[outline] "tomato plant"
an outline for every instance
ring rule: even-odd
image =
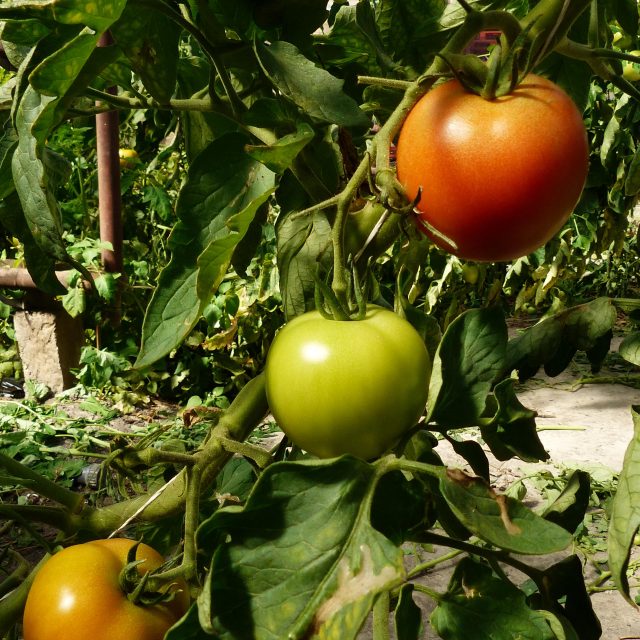
[[[166,602],[152,605],[139,605],[127,598],[119,583],[119,575],[127,561],[127,554],[135,542],[124,538],[116,538],[93,541],[68,547],[51,557],[38,573],[29,592],[23,618],[24,640],[53,640],[64,637],[70,640],[92,638],[96,640],[161,640],[167,631],[188,609],[189,597],[185,583],[180,581],[170,588],[175,591],[175,598]],[[144,561],[137,567],[140,574],[158,568],[163,562],[162,556],[148,545],[140,544],[135,559]]]
[[[331,457],[349,453],[365,459],[380,455],[417,421],[426,404],[430,362],[426,348],[420,336],[410,324],[393,312],[371,305],[364,320],[346,321],[327,320],[316,311],[299,316],[286,325],[276,337],[267,357],[266,370],[266,391],[270,407],[278,423],[295,444],[320,457]]]
[[[489,100],[467,91],[458,80],[447,81],[425,95],[409,113],[398,138],[397,159],[398,178],[405,188],[410,199],[415,199],[421,191],[417,209],[426,226],[419,225],[438,246],[461,257],[482,261],[505,261],[529,254],[547,242],[565,223],[579,199],[588,172],[588,147],[585,129],[580,112],[567,94],[551,81],[531,74],[509,95]]]
[[[94,455],[125,491],[88,495],[39,475],[16,450],[17,431],[0,450],[1,476],[10,481],[10,503],[0,502],[0,515],[28,533],[40,522],[68,537],[100,538],[126,525],[152,539],[182,541],[179,563],[169,573],[191,582],[198,601],[167,634],[171,638],[357,638],[372,609],[376,640],[396,622],[398,638],[419,637],[427,622],[411,596],[414,589],[435,601],[430,627],[441,638],[536,636],[598,640],[602,633],[583,581],[584,562],[576,555],[543,570],[522,558],[565,551],[584,519],[591,491],[589,475],[578,471],[543,517],[491,487],[491,459],[548,460],[532,411],[519,404],[517,380],[564,369],[578,349],[584,350],[594,370],[602,363],[617,316],[613,301],[604,298],[547,318],[511,340],[498,298],[509,275],[553,252],[575,229],[515,265],[463,263],[405,224],[417,193],[432,238],[464,257],[500,261],[537,247],[564,222],[579,195],[586,171],[586,142],[579,111],[555,85],[530,72],[564,83],[576,105],[588,105],[594,73],[627,94],[615,108],[608,85],[598,95],[607,124],[600,141],[590,130],[591,154],[607,171],[592,174],[588,187],[617,182],[604,199],[583,197],[579,205],[597,217],[607,205],[622,219],[640,190],[640,159],[632,125],[640,91],[623,80],[620,53],[604,49],[611,37],[600,18],[615,16],[636,43],[637,5],[584,0],[546,0],[505,8],[479,3],[302,0],[178,2],[130,0],[79,0],[6,1],[0,4],[0,44],[16,74],[0,90],[0,216],[10,250],[16,238],[35,285],[53,297],[66,295],[55,268],[75,268],[74,282],[105,284],[86,268],[86,250],[69,237],[67,227],[81,219],[87,234],[95,234],[93,178],[80,179],[76,157],[56,152],[56,136],[106,110],[118,110],[132,130],[121,142],[147,159],[124,173],[126,239],[136,248],[138,222],[149,232],[165,266],[157,273],[146,258],[117,283],[127,298],[148,308],[139,333],[122,326],[128,348],[122,366],[101,355],[106,333],[96,331],[95,371],[115,382],[137,348],[136,376],[155,366],[157,385],[208,398],[192,399],[175,426],[116,436],[105,451],[94,438],[80,453]],[[114,638],[159,637],[175,618],[171,603],[145,608],[131,604],[114,580],[101,587],[126,560],[96,561],[97,546],[81,547],[85,572],[74,576],[72,564],[35,606],[45,577],[76,549],[63,552],[38,572],[23,568],[0,583],[0,637],[13,633],[32,584],[24,627],[34,640],[54,626],[54,637],[67,637],[80,620]],[[627,571],[639,489],[621,474],[618,506],[612,509],[608,570],[625,599],[630,599]],[[407,541],[466,552],[444,593],[427,584],[434,565],[452,555],[406,564]],[[264,434],[267,406],[299,447],[328,460],[303,459],[285,446],[270,452],[248,441]],[[363,320],[327,320],[318,313],[317,287],[337,319],[349,315],[358,278],[374,305]],[[488,61],[465,52],[479,32],[501,33]],[[421,110],[438,115],[436,138],[421,149]],[[473,473],[449,468],[437,448],[445,439]],[[167,624],[148,631],[127,626],[154,612]],[[22,504],[12,485],[55,504]],[[459,77],[491,101],[469,94],[451,77]],[[510,565],[527,580],[519,585],[504,576]],[[203,440],[181,437],[197,421]],[[399,175],[394,165],[393,144],[400,131]],[[414,189],[402,187],[409,168],[416,171]],[[448,308],[439,317],[431,311],[449,295]],[[385,308],[402,307],[412,326]],[[283,314],[290,323],[272,338]],[[542,290],[551,281],[534,269]]]

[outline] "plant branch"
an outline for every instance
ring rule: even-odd
[[[162,103],[152,98],[138,97],[131,97],[121,94],[117,95],[111,94],[88,86],[85,92],[87,96],[108,104],[118,108],[131,110],[140,109],[150,109],[167,110],[208,112],[214,110],[213,102],[209,96],[201,98],[172,99],[165,103]]]
[[[82,495],[65,488],[48,479],[10,457],[4,454],[0,453],[0,469],[4,469],[14,478],[16,482],[32,490],[42,496],[50,499],[66,507],[73,513],[79,511],[83,505],[84,499]]]
[[[29,591],[37,573],[50,556],[47,553],[31,572],[18,587],[0,599],[0,638],[5,638],[6,636],[22,615],[27,597]]]
[[[211,485],[218,474],[233,454],[225,449],[218,436],[242,442],[260,422],[269,411],[264,386],[264,374],[260,374],[248,382],[239,393],[230,406],[220,417],[203,449],[196,454],[197,459],[196,466],[201,473],[201,491],[206,491]],[[107,534],[118,528],[131,517],[147,522],[154,521],[182,512],[185,506],[187,491],[187,472],[185,468],[173,478],[171,484],[152,502],[148,494],[99,508],[87,507],[80,513],[71,517],[71,524],[74,530],[85,530],[97,535]]]
[[[8,555],[12,557],[15,561],[17,566],[0,584],[0,599],[17,587],[26,579],[30,572],[30,565],[24,558],[22,555],[12,549],[8,549]]]
[[[409,571],[407,576],[409,580],[422,574],[427,572],[437,566],[460,555],[464,551],[457,549],[429,561],[418,564]]]
[[[541,588],[544,575],[543,571],[529,565],[511,556],[505,551],[486,548],[435,533],[431,532],[426,532],[423,536],[423,541],[460,550],[469,554],[479,556],[491,561],[498,561],[508,565],[516,569],[529,577]]]
[[[344,250],[344,233],[350,204],[355,197],[360,186],[367,178],[370,167],[369,156],[366,154],[338,197],[336,205],[336,215],[332,228],[333,258],[333,277],[332,288],[339,301],[344,308],[348,308],[347,294],[348,290],[348,272],[346,266],[346,258]]]
[[[0,504],[0,517],[17,520],[24,525],[31,523],[40,523],[49,525],[63,532],[69,532],[72,528],[71,517],[68,510],[62,507],[34,505],[14,505]],[[37,532],[31,531],[32,536]]]
[[[373,609],[373,640],[390,640],[389,623],[390,593],[389,591],[382,591],[376,598]]]

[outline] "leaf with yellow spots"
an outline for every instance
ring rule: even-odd
[[[371,526],[368,505],[378,479],[373,466],[352,457],[343,457],[336,460],[277,463],[268,468],[259,479],[242,511],[222,509],[200,528],[198,548],[209,548],[222,540],[214,555],[209,578],[199,599],[200,620],[206,630],[222,640],[238,639],[273,640],[316,638],[343,640],[355,639],[378,594],[401,584],[405,577],[402,551]]]

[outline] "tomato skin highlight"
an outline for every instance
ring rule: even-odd
[[[456,80],[450,80],[436,87],[421,98],[410,112],[400,131],[397,147],[397,175],[409,198],[414,200],[422,187],[421,198],[416,208],[427,227],[418,225],[439,247],[460,257],[480,261],[508,261],[530,253],[542,246],[560,230],[577,204],[586,180],[589,154],[585,127],[580,112],[566,93],[550,80],[531,74],[510,94],[489,101],[469,92]],[[454,246],[428,229],[428,225],[453,242]]]
[[[189,598],[186,584],[178,583],[179,591],[174,599],[167,603],[150,606],[137,605],[130,601],[118,584],[119,573],[127,561],[127,553],[136,542],[127,539],[116,538],[89,542],[68,547],[54,555],[45,563],[36,576],[27,598],[23,619],[23,640],[121,640],[162,640],[166,632],[188,610]],[[162,555],[147,545],[140,544],[135,558],[145,560],[138,569],[141,573],[159,567],[163,561]]]
[[[342,321],[324,319],[317,311],[308,312],[290,321],[276,336],[267,356],[265,371],[267,399],[274,417],[287,436],[301,448],[321,458],[350,454],[365,459],[374,458],[390,448],[402,434],[415,425],[426,405],[428,384],[431,367],[429,355],[422,339],[410,323],[391,311],[370,305],[364,320]]]

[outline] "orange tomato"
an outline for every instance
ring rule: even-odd
[[[186,584],[182,583],[170,586],[177,594],[170,602],[147,606],[134,604],[121,589],[118,580],[120,572],[126,564],[128,551],[136,542],[120,538],[93,541],[68,547],[51,557],[37,574],[28,595],[23,618],[23,640],[162,640],[166,632],[188,610],[189,598]],[[163,562],[162,556],[148,545],[140,544],[135,559],[144,560],[137,569],[142,573],[158,568]]]
[[[421,189],[421,198],[417,205],[424,232],[440,247],[463,258],[481,261],[507,261],[530,253],[545,244],[561,229],[579,200],[588,173],[588,143],[581,113],[566,93],[551,81],[531,74],[510,94],[489,101],[469,92],[455,79],[437,86],[420,99],[410,112],[400,131],[397,147],[397,174],[410,199],[415,199]]]

